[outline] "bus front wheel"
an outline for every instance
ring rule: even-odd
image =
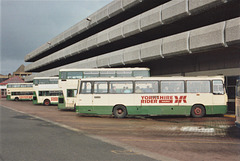
[[[191,110],[191,113],[192,117],[197,118],[203,117],[205,114],[205,108],[201,105],[194,105]]]
[[[44,104],[45,106],[49,106],[50,104],[50,100],[46,99],[45,101],[44,99]]]
[[[14,100],[16,101],[19,101],[19,98],[17,97],[16,96]]]
[[[122,118],[126,117],[127,113],[127,110],[125,106],[121,105],[116,105],[113,110],[113,114],[115,118]]]

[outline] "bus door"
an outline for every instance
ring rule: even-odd
[[[225,97],[223,100],[223,95],[225,94],[224,87],[222,80],[213,80],[213,95],[212,97],[213,105],[222,105],[226,104],[225,102],[227,101]]]
[[[80,95],[77,96],[77,98],[78,106],[82,107],[84,110],[84,112],[89,112],[90,114],[93,110],[92,102],[93,102],[92,86],[92,82],[82,82],[81,87]]]
[[[76,102],[77,89],[67,89],[66,105],[66,107],[74,107],[74,106]]]
[[[109,102],[108,103],[109,95],[107,94],[108,92],[108,83],[106,82],[102,82],[98,81],[100,82],[94,82],[93,88],[92,103],[93,107],[92,109],[93,111],[97,111],[98,114],[107,114],[109,110],[108,106]]]

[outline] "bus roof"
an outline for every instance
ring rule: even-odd
[[[34,84],[32,83],[8,83],[8,85],[19,84]]]
[[[34,77],[33,80],[42,79],[58,79],[58,77]]]
[[[127,70],[130,71],[145,70],[150,70],[149,68],[145,68],[135,67],[133,68],[80,68],[64,69],[60,69],[59,72],[66,71],[123,71]]]
[[[178,76],[174,76],[170,77],[118,77],[102,78],[83,78],[79,80],[90,81],[109,81],[113,80],[114,81],[119,81],[117,80],[121,81],[126,80],[126,81],[135,80],[143,80],[141,81],[148,80],[146,81],[153,80],[224,80],[224,76],[198,76],[194,77],[190,76],[192,77]]]

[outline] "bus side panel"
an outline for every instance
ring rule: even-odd
[[[191,106],[171,106],[163,105],[160,105],[156,106],[142,106],[141,108],[135,107],[137,106],[129,107],[128,108],[128,109],[130,108],[134,109],[131,111],[127,110],[129,111],[129,115],[184,115],[188,116],[191,114],[188,112],[191,108]],[[137,111],[135,110],[136,108],[137,108]]]
[[[10,95],[7,95],[6,99],[8,100],[12,100]]]
[[[226,114],[227,112],[227,105],[216,105],[208,106],[209,105],[205,106],[206,110],[206,114],[208,115],[215,114]]]
[[[195,105],[196,104],[200,104],[204,106],[206,111],[206,113],[207,115],[212,114],[225,114],[227,111],[227,106],[225,102],[226,97],[224,96],[226,95],[214,95],[211,93],[196,93],[194,94],[187,94],[187,98],[186,100],[188,105],[191,106]],[[191,107],[189,110],[189,114],[191,111]]]
[[[77,95],[76,106],[76,111],[77,113],[92,114],[94,113],[92,103],[92,94],[79,94],[81,95]]]
[[[113,106],[112,107],[116,105],[120,104],[125,106],[129,115],[133,114],[137,115],[135,114],[140,114],[138,110],[139,106],[140,108],[140,103],[136,103],[135,94],[112,94],[110,98],[109,99],[109,104]]]
[[[186,96],[187,96],[186,99],[186,104],[190,107],[187,112],[188,113],[189,113],[190,115],[192,106],[199,104],[197,105],[203,105],[205,107],[206,113],[207,114],[213,113],[212,112],[213,109],[209,107],[212,107],[212,93],[187,93]],[[183,103],[180,103],[180,105],[183,105]]]
[[[136,100],[136,104],[140,105],[137,107],[138,111],[137,113],[133,113],[133,114],[152,115],[189,115],[189,112],[188,112],[191,107],[187,106],[186,101],[186,95],[182,94],[175,95],[171,94],[144,94],[140,95],[137,95]],[[179,104],[182,103],[182,105]]]
[[[87,109],[87,107],[85,108],[85,112],[91,114],[106,115],[111,115],[112,113],[112,108],[114,107],[110,106],[106,106],[108,105],[102,106],[97,105],[99,106],[94,106],[93,109],[95,110],[91,111],[86,111]]]
[[[64,96],[59,96],[58,101],[58,109],[65,109],[66,107],[65,103],[66,101]]]
[[[38,104],[38,97],[35,91],[34,90],[33,97],[33,104]]]
[[[19,100],[28,101],[32,101],[33,99],[33,95],[26,95],[22,96],[18,96],[19,98]]]
[[[213,101],[212,103],[211,112],[207,112],[207,114],[226,114],[227,112],[227,105],[226,103],[228,100],[226,93],[225,95],[222,95],[212,94]]]
[[[58,108],[61,109],[74,109],[74,106],[76,102],[76,97],[67,97],[67,90],[70,89],[77,89],[78,84],[78,80],[76,79],[68,79],[64,81],[60,80],[59,81],[59,89],[60,87],[63,91],[63,96],[60,97],[64,99],[64,103],[62,103],[58,104]]]
[[[74,105],[76,101],[76,98],[74,97],[66,97],[65,101],[66,100],[65,106],[67,107],[65,108],[74,108]]]
[[[106,115],[112,114],[112,110],[113,106],[111,104],[109,107],[109,98],[110,98],[108,94],[93,94],[92,98],[93,112],[101,115],[107,114]],[[114,99],[116,98],[111,98]]]

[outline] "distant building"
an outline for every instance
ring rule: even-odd
[[[25,67],[26,66],[22,65],[14,72],[13,71],[13,76],[18,76],[22,78],[26,78],[24,77],[29,76],[33,73],[29,72],[26,72],[24,71]]]
[[[9,78],[1,78],[0,76],[0,83],[8,79]]]
[[[9,78],[9,75],[4,75],[0,74],[0,83],[5,80]],[[10,75],[11,75],[11,74],[10,73]]]
[[[1,82],[0,85],[0,98],[6,98],[7,92],[6,93],[7,84],[10,83],[24,83],[24,80],[18,76],[14,76],[10,78],[5,80],[6,81]]]

